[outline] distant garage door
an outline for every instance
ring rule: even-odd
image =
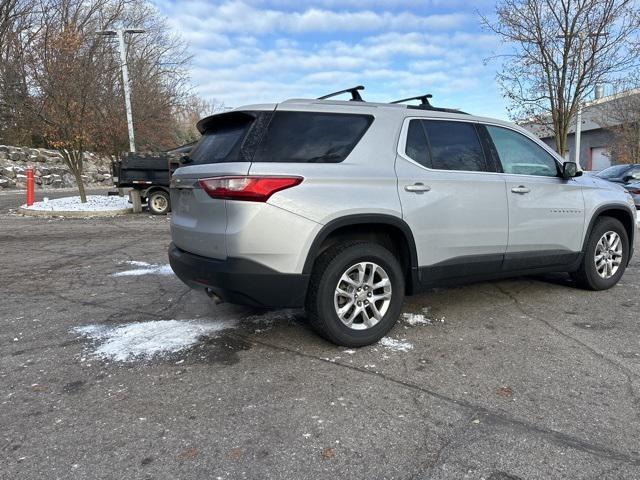
[[[606,147],[592,147],[591,150],[591,170],[595,171],[599,171],[603,170],[611,165],[611,161],[608,153]]]

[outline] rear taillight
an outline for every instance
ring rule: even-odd
[[[303,177],[282,177],[260,176],[235,176],[233,177],[215,177],[198,180],[200,185],[210,197],[220,199],[253,201],[258,202],[265,202],[276,192],[301,184]]]
[[[627,191],[632,194],[635,195],[636,195],[640,194],[640,188],[627,188]]]

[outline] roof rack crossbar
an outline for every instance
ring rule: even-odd
[[[390,102],[392,104],[396,104],[403,103],[409,101],[416,100],[420,100],[420,105],[426,106],[430,107],[431,105],[428,99],[433,98],[432,94],[425,94],[423,95],[417,96],[403,99]]]
[[[365,86],[359,85],[354,87],[335,92],[319,97],[318,96],[318,100],[322,100],[330,98],[346,93],[351,93],[351,101],[360,101],[360,102],[364,101],[360,95],[359,90],[365,90]]]
[[[409,105],[408,108],[415,109],[420,109],[445,112],[452,113],[467,114],[467,112],[455,109],[444,108],[438,107],[433,106],[428,100],[433,97],[431,94],[426,94],[422,95],[403,99],[390,102],[392,104],[398,104],[414,100],[420,100],[420,104],[416,106],[412,105]]]

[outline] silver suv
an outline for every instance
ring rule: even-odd
[[[579,286],[594,290],[608,289],[619,281],[632,255],[636,216],[633,199],[622,187],[591,176],[582,176],[575,163],[566,162],[529,132],[513,124],[432,106],[424,95],[419,106],[362,102],[357,88],[349,90],[355,101],[293,99],[277,104],[252,105],[205,118],[197,124],[202,137],[173,176],[170,263],[177,276],[189,286],[206,291],[214,300],[265,307],[306,307],[309,322],[324,338],[343,346],[363,346],[377,341],[391,329],[401,312],[403,297],[434,286],[544,272],[569,272]]]

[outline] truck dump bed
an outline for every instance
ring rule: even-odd
[[[156,153],[152,154],[132,153],[127,153],[123,159],[112,162],[112,171],[114,184],[119,188],[132,187],[134,188],[149,185],[153,185],[169,187],[170,179],[172,173],[178,165],[179,156],[172,153]]]

